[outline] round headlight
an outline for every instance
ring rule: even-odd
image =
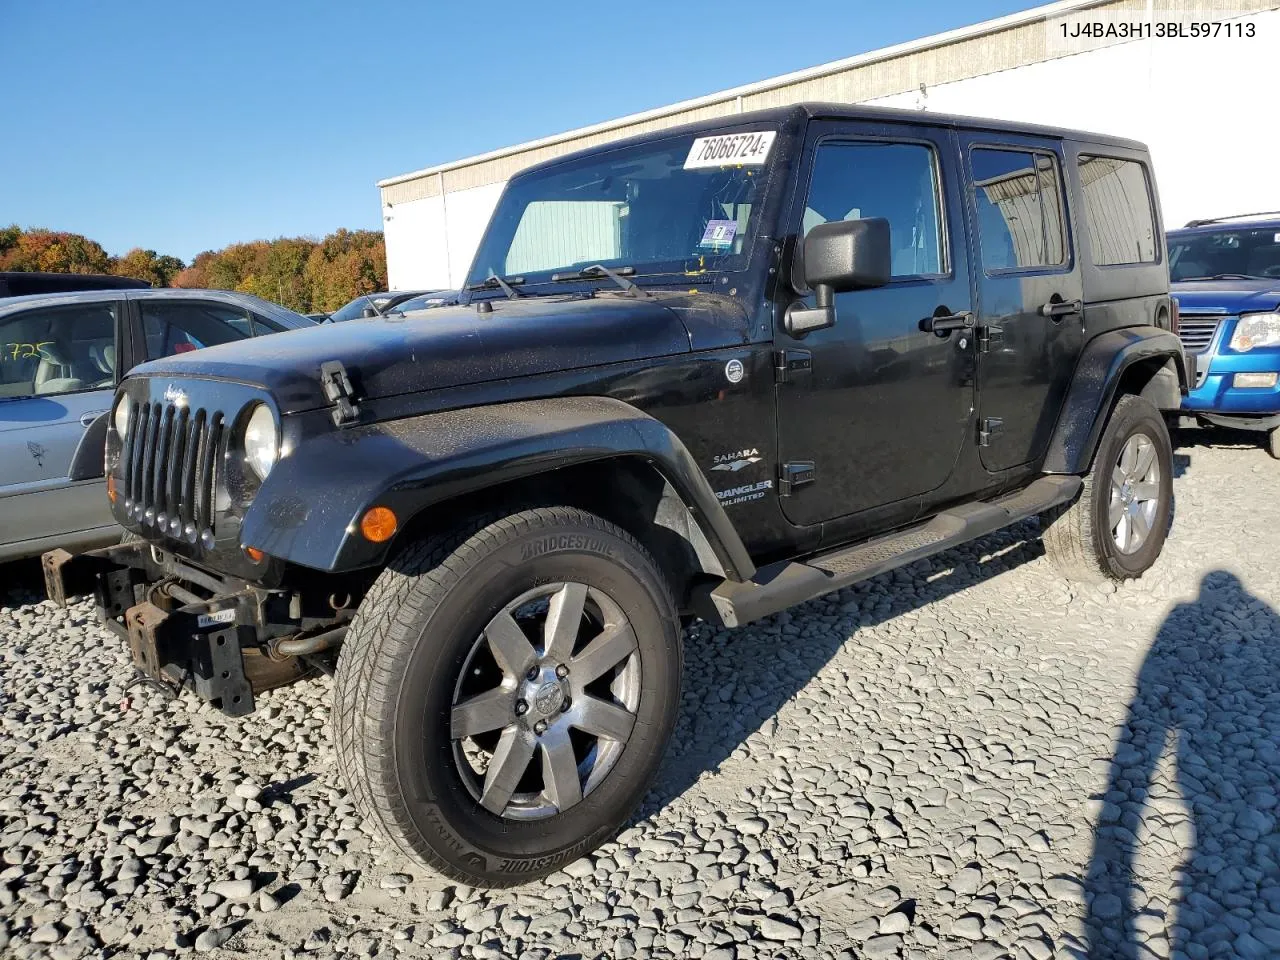
[[[122,441],[126,439],[128,431],[129,421],[130,405],[127,397],[121,396],[116,402],[113,414],[113,425],[118,436]]]
[[[249,418],[244,429],[243,446],[246,462],[259,479],[265,479],[276,461],[279,451],[279,443],[275,421],[272,412],[267,406],[259,404]]]

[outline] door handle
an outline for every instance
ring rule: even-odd
[[[965,311],[953,314],[937,315],[923,319],[920,323],[921,330],[925,332],[931,332],[940,337],[946,337],[954,330],[961,330],[972,329],[975,324],[974,316],[971,312]]]
[[[80,417],[80,423],[87,429],[95,420],[102,415],[108,412],[106,409],[85,412]]]
[[[1083,303],[1080,299],[1068,301],[1052,301],[1041,306],[1039,312],[1043,316],[1056,319],[1083,312]]]

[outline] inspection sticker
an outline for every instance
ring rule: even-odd
[[[696,169],[718,167],[730,165],[761,165],[766,162],[776,135],[776,131],[760,131],[698,138],[694,140],[684,163],[684,169]]]
[[[699,243],[699,247],[706,247],[717,248],[731,245],[736,235],[737,227],[737,220],[710,220]]]

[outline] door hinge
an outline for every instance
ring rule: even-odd
[[[979,446],[990,446],[992,441],[1004,434],[1004,421],[999,418],[986,418],[981,421],[981,426],[979,432]]]
[[[989,324],[981,324],[977,330],[977,345],[979,353],[987,353],[991,351],[993,344],[999,346],[1003,344],[1003,332],[1000,326]]]
[[[798,487],[812,483],[815,479],[815,463],[811,461],[795,461],[781,464],[779,468],[778,493],[779,497],[788,497],[793,495],[794,490]]]
[[[321,383],[325,396],[334,406],[331,414],[334,424],[340,427],[357,421],[359,417],[359,408],[355,402],[355,391],[342,363],[336,360],[323,362],[320,369]]]
[[[811,373],[812,365],[812,353],[807,350],[790,349],[774,351],[775,379],[777,383],[784,383],[789,382],[798,375]]]

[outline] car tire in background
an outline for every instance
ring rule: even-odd
[[[1073,503],[1055,508],[1043,517],[1046,552],[1068,579],[1079,581],[1127,580],[1141,577],[1158,558],[1171,525],[1173,500],[1173,453],[1167,426],[1159,411],[1148,401],[1135,395],[1124,395],[1118,400],[1100,440],[1091,471],[1085,477],[1080,495]]]
[[[1280,428],[1273,428],[1267,432],[1266,439],[1266,448],[1271,457],[1276,459],[1280,459]]]
[[[475,521],[449,536],[410,543],[392,558],[362,602],[341,651],[336,676],[333,723],[340,768],[360,812],[412,858],[456,880],[487,887],[515,885],[549,874],[609,839],[625,822],[648,788],[664,753],[680,702],[682,655],[680,623],[668,583],[647,551],[630,534],[592,514],[570,507],[544,507]]]

